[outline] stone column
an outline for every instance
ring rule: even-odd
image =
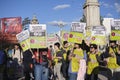
[[[100,6],[98,2],[98,0],[86,0],[86,1],[83,8],[84,10],[84,14],[86,18],[87,29],[89,29],[93,26],[100,26],[100,13],[99,6]]]

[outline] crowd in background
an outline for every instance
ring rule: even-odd
[[[22,50],[19,45],[20,44],[15,44],[13,48],[9,47],[11,46],[9,45],[3,48],[5,49],[0,49],[0,80],[45,80],[120,80],[120,76],[119,78],[120,72],[120,44],[116,44],[118,43],[115,41],[110,41],[110,44],[106,46],[101,46],[94,44],[88,44],[83,40],[81,44],[77,43],[72,44],[65,41],[61,44],[58,42],[55,43],[54,46],[50,45],[51,46],[47,48],[35,49],[30,49],[24,52]]]

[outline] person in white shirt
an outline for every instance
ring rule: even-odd
[[[15,43],[14,48],[12,51],[12,57],[15,62],[16,60],[19,65],[21,64],[23,59],[23,55],[22,50],[21,50],[19,45],[17,43],[16,45]]]

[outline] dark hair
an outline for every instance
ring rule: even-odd
[[[68,43],[68,41],[64,41],[63,44],[64,45]]]
[[[60,48],[60,44],[61,43],[57,42],[53,45],[55,45],[59,48]]]
[[[50,45],[50,48],[52,48],[52,45]]]
[[[90,48],[94,48],[97,49],[97,45],[95,44],[90,44]]]
[[[116,45],[116,41],[114,40],[110,40],[110,43],[115,43]]]

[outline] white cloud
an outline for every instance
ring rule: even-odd
[[[68,24],[67,22],[59,21],[52,21],[47,23],[50,25],[55,26],[64,26]]]
[[[113,5],[107,4],[109,3],[101,2],[100,1],[100,5],[106,8],[113,8]]]
[[[110,13],[106,14],[107,17],[111,17],[114,16]]]
[[[117,12],[120,13],[120,4],[118,3],[116,3],[114,4]]]
[[[61,4],[63,5],[58,5],[53,8],[55,10],[63,9],[68,8],[71,6],[68,4]]]

